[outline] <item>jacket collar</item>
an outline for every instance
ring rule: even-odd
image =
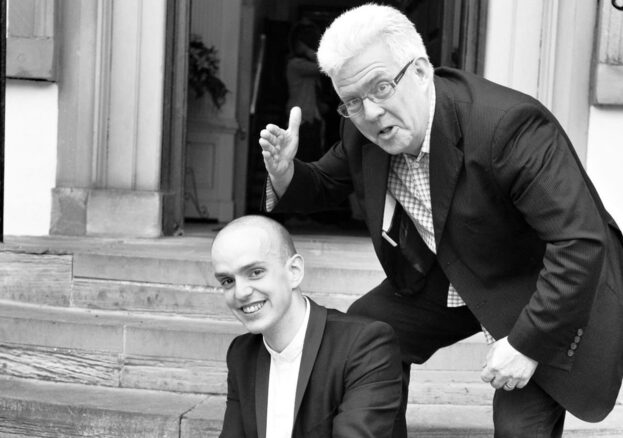
[[[458,121],[454,98],[445,79],[435,76],[436,95],[437,99],[431,134],[430,161],[430,175],[431,201],[436,245],[438,249],[440,243],[458,178],[463,165],[463,151],[459,148],[462,135]]]
[[[256,365],[255,403],[258,438],[266,438],[267,407],[268,397],[268,386],[270,366],[270,355],[262,343],[259,349]]]
[[[318,305],[309,298],[310,309],[310,313],[308,326],[305,338],[298,378],[295,399],[294,416],[293,416],[295,423],[302,402],[303,396],[307,387],[315,362],[324,333],[327,316],[327,309]]]

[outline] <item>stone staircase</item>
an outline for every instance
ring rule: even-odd
[[[210,234],[199,237],[165,238],[155,240],[88,238],[7,238],[0,251],[0,437],[218,437],[225,404],[226,382],[225,353],[232,338],[244,330],[233,318],[216,289],[209,261]],[[425,365],[413,368],[407,421],[414,437],[492,437],[491,389],[479,380],[479,369],[488,347],[478,335],[436,353]],[[306,261],[306,276],[303,288],[316,302],[343,310],[362,293],[384,278],[367,238],[297,236],[295,245]],[[568,418],[565,436],[623,436],[623,408],[620,402],[605,422],[595,425]]]

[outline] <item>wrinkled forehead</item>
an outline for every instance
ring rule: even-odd
[[[399,69],[397,60],[393,58],[387,47],[384,43],[376,43],[365,50],[345,61],[342,66],[331,78],[334,87],[338,94],[347,94],[352,91],[363,87],[364,88],[379,79],[390,79],[396,74]]]

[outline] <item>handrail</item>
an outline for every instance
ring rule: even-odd
[[[266,35],[262,34],[260,37],[260,49],[257,61],[257,65],[256,70],[254,81],[252,97],[249,112],[251,116],[255,114],[256,105],[259,91],[260,79],[263,67],[265,46],[266,39]]]

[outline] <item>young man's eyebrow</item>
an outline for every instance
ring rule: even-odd
[[[263,261],[256,261],[249,263],[239,268],[239,271],[243,272],[246,271],[255,267],[262,267],[264,263]],[[229,277],[233,275],[233,274],[226,272],[215,272],[214,275],[216,277]]]

